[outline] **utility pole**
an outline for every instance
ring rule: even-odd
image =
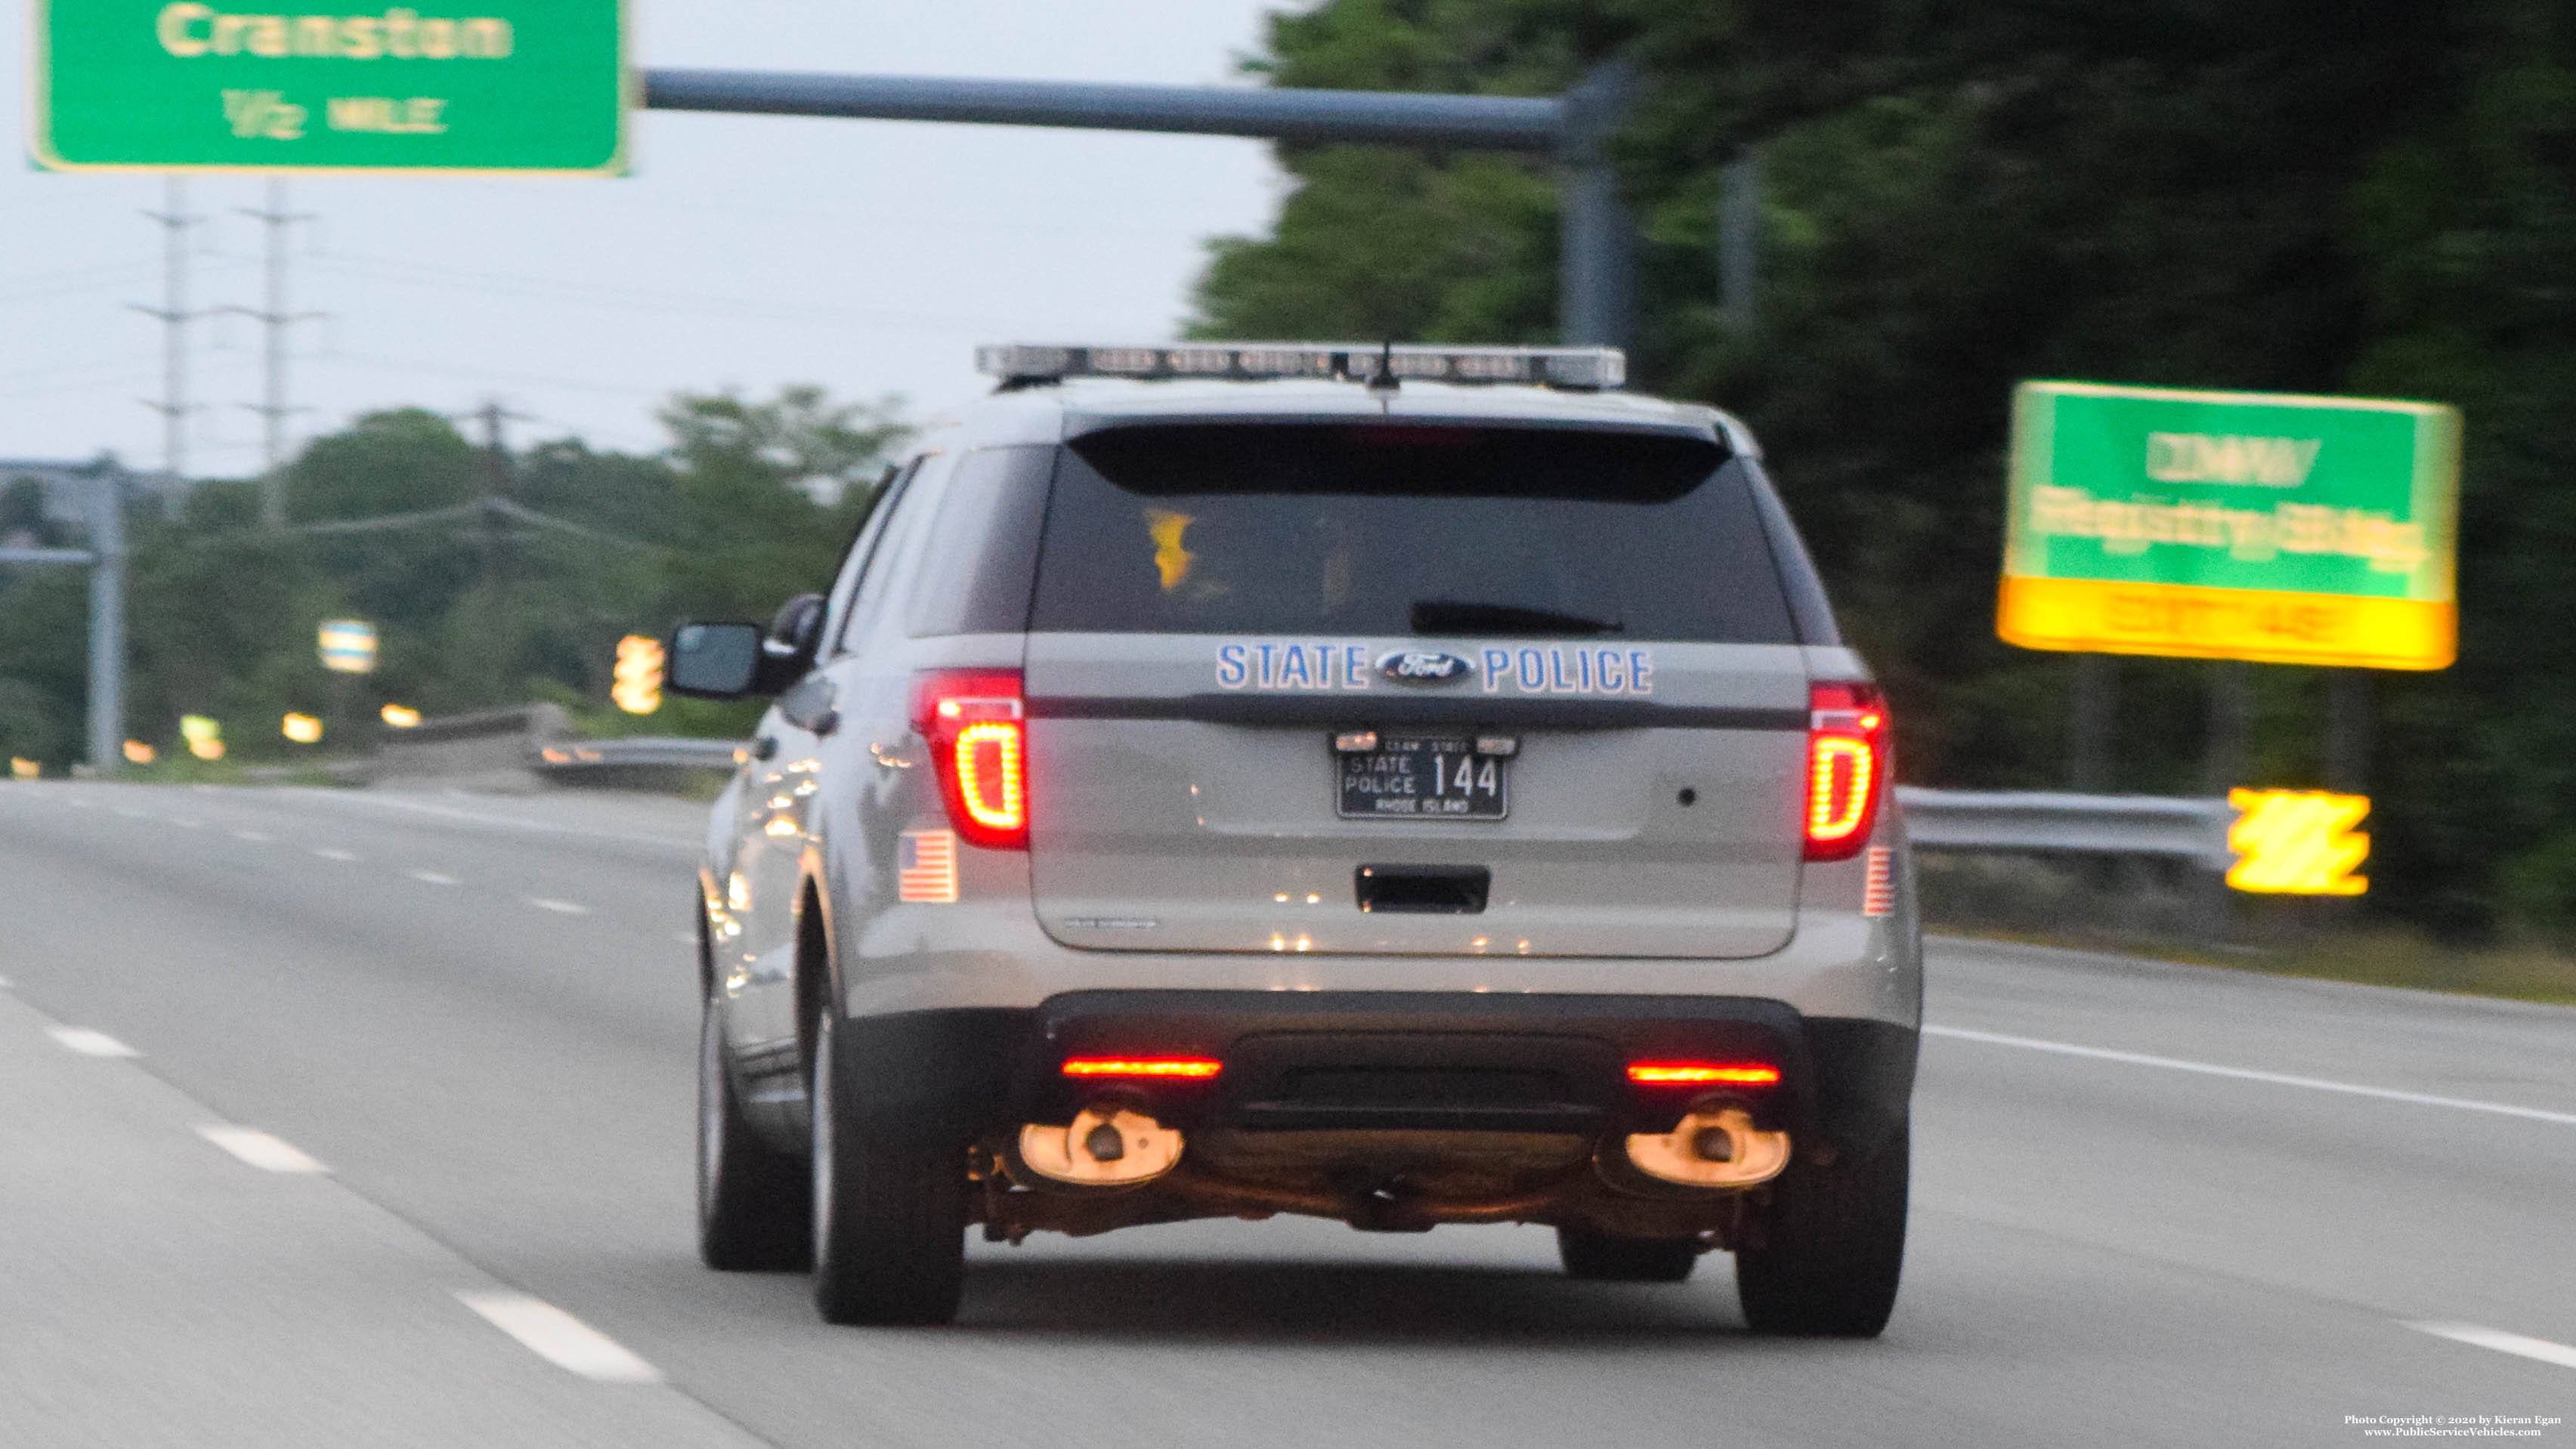
[[[135,309],[164,323],[165,376],[163,400],[144,403],[162,415],[164,429],[164,467],[167,482],[160,498],[165,518],[177,518],[185,493],[186,416],[196,408],[187,401],[187,323],[198,315],[186,306],[187,230],[199,219],[187,213],[184,178],[174,172],[165,178],[164,210],[144,213],[165,228],[165,267],[163,304],[158,309],[137,304]]]
[[[91,609],[88,720],[90,766],[98,775],[113,775],[121,764],[124,733],[125,626],[124,619],[126,553],[123,526],[123,472],[110,461],[96,469],[92,488],[90,605]]]
[[[266,208],[241,213],[264,223],[267,229],[265,253],[266,288],[264,309],[229,307],[221,310],[247,315],[264,324],[263,403],[248,406],[264,420],[261,498],[263,526],[273,531],[285,527],[284,467],[286,451],[285,423],[294,410],[287,402],[287,330],[293,323],[323,314],[289,312],[287,302],[287,230],[294,222],[312,219],[308,214],[289,213],[284,179],[269,179]]]
[[[506,421],[526,419],[526,415],[510,411],[498,398],[489,399],[471,415],[480,423],[483,457],[482,520],[486,575],[498,589],[507,583],[510,562],[507,549],[506,520],[501,506],[510,492],[512,464],[506,445],[504,430]]]
[[[1718,212],[1720,311],[1728,323],[1739,332],[1749,332],[1757,325],[1757,296],[1762,208],[1762,175],[1759,151],[1749,148],[1721,171],[1721,197]]]

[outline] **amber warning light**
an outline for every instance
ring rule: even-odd
[[[1645,1085],[1775,1085],[1782,1079],[1777,1067],[1761,1063],[1724,1063],[1689,1061],[1630,1062],[1626,1074],[1632,1082]]]
[[[1084,1058],[1066,1059],[1062,1066],[1063,1076],[1079,1078],[1139,1078],[1203,1080],[1215,1078],[1222,1070],[1221,1061],[1203,1058]]]

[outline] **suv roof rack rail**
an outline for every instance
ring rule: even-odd
[[[1073,378],[1248,380],[1307,378],[1367,383],[1384,372],[1396,379],[1472,384],[1532,384],[1577,392],[1616,389],[1625,384],[1625,353],[1609,347],[1494,347],[1311,343],[1204,343],[1129,345],[1000,344],[977,348],[977,371],[1000,379],[1005,388],[1050,384]]]

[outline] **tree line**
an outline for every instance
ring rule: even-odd
[[[1856,642],[1890,687],[1907,780],[1963,787],[2062,787],[2072,660],[2003,646],[1993,635],[2010,388],[2022,378],[2395,396],[2455,403],[2466,415],[2459,663],[2442,673],[2375,678],[2373,906],[2447,932],[2485,932],[2508,920],[2576,928],[2576,545],[2576,4],[2566,0],[2004,0],[1832,0],[1785,6],[1706,0],[1332,0],[1273,20],[1251,70],[1276,85],[1554,95],[1614,56],[1635,67],[1638,97],[1616,155],[1643,241],[1635,380],[1647,389],[1727,406],[1756,428]],[[1270,235],[1219,240],[1197,298],[1200,335],[1553,341],[1556,185],[1544,161],[1363,147],[1283,146],[1293,188]],[[2118,661],[2114,788],[2199,793],[2212,668],[2199,662]],[[2316,670],[2256,666],[2252,783],[2321,785],[2324,684]],[[1764,179],[1753,317],[1719,305],[1719,215],[1728,166],[1750,156]]]
[[[417,409],[377,412],[311,442],[283,472],[289,528],[263,530],[256,480],[206,481],[190,489],[176,518],[129,507],[127,734],[167,754],[187,713],[222,721],[229,759],[284,761],[314,754],[281,736],[288,711],[325,719],[324,752],[370,738],[384,702],[434,715],[553,699],[596,732],[748,733],[746,709],[671,698],[649,720],[623,716],[606,704],[617,639],[629,633],[658,634],[679,616],[764,620],[791,593],[827,578],[905,430],[894,402],[837,403],[816,387],[790,387],[767,401],[684,393],[659,412],[671,445],[651,456],[604,452],[565,438],[511,453],[469,441],[448,417]],[[80,569],[0,569],[0,751],[60,772],[86,756],[87,583]],[[82,533],[47,519],[34,481],[0,479],[0,535],[39,545],[79,545]],[[357,677],[324,670],[315,643],[320,622],[341,617],[372,622],[380,640],[376,672]]]

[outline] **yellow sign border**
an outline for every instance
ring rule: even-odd
[[[2257,662],[2422,671],[2446,668],[2456,657],[2457,613],[2456,603],[2168,584],[2045,579],[2006,574],[2001,581],[1997,610],[1997,633],[2008,643],[2030,649],[2160,656],[2239,659]]]
[[[420,167],[224,164],[79,163],[66,160],[53,148],[49,125],[50,37],[46,22],[49,0],[29,0],[29,69],[25,120],[30,158],[43,170],[60,174],[210,174],[432,177],[596,177],[630,175],[633,112],[642,105],[642,76],[630,62],[633,52],[632,0],[615,0],[620,94],[614,148],[609,159],[598,167]]]

